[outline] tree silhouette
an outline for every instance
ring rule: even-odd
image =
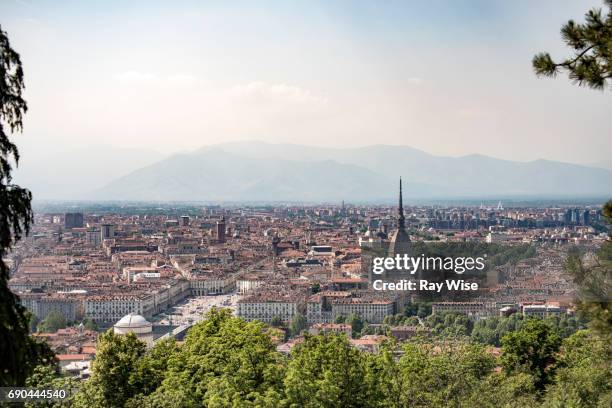
[[[592,9],[585,14],[585,23],[579,24],[572,20],[568,21],[561,29],[561,34],[564,42],[574,51],[574,55],[556,63],[548,53],[539,53],[533,57],[532,63],[537,76],[555,77],[561,71],[567,71],[570,79],[578,85],[603,90],[607,87],[612,78],[612,0],[603,0],[607,7],[607,13],[600,9]]]
[[[19,155],[16,145],[9,140],[9,134],[21,131],[23,114],[27,111],[27,103],[22,97],[22,90],[24,89],[23,72],[19,55],[11,47],[7,36],[0,26],[0,356],[0,386],[23,385],[27,377],[39,363],[53,359],[53,354],[46,344],[40,343],[29,336],[29,320],[25,308],[20,304],[17,296],[11,292],[8,286],[9,267],[3,260],[10,249],[23,235],[28,233],[33,217],[31,206],[31,192],[12,183],[12,164],[18,165]]]

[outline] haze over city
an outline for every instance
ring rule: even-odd
[[[361,407],[604,407],[612,402],[612,377],[610,372],[612,244],[612,120],[612,0],[250,1],[74,1],[2,0],[0,10],[0,402],[81,408],[186,407]]]
[[[481,1],[385,2],[385,7],[369,2],[334,2],[316,1],[286,4],[273,2],[120,2],[80,3],[19,0],[2,2],[3,27],[11,33],[11,42],[21,54],[25,69],[29,110],[23,135],[16,138],[24,157],[22,168],[61,152],[124,149],[141,149],[156,158],[213,144],[242,140],[338,147],[366,146],[379,143],[410,146],[437,155],[456,156],[482,154],[510,160],[527,161],[541,158],[574,163],[607,166],[612,145],[611,100],[604,92],[588,92],[564,79],[537,79],[529,62],[535,53],[546,49],[559,58],[568,55],[560,42],[559,27],[572,16],[580,18],[586,9],[601,6],[599,1],[576,2],[564,1]]]

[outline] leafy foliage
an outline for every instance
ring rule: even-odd
[[[612,76],[612,0],[604,0],[608,10],[592,9],[586,13],[584,24],[577,23],[573,20],[568,21],[561,29],[562,40],[573,50],[574,55],[559,62],[555,62],[549,53],[540,53],[534,56],[532,62],[536,75],[554,77],[561,71],[566,71],[570,79],[579,85],[602,90],[606,88]]]
[[[290,323],[289,329],[292,336],[296,336],[300,334],[306,327],[307,329],[307,321],[305,317],[301,314],[297,313],[293,318]]]
[[[99,337],[96,352],[96,358],[93,364],[91,378],[82,389],[76,401],[76,406],[115,407],[121,407],[132,397],[139,393],[145,377],[136,376],[135,373],[144,374],[138,367],[145,354],[146,347],[144,343],[138,340],[134,334],[118,335],[109,330]]]
[[[68,377],[58,375],[56,367],[49,365],[42,365],[35,368],[33,374],[27,379],[25,384],[26,386],[41,389],[52,389],[56,390],[63,389],[67,391],[69,396],[68,398],[62,400],[50,401],[38,401],[24,404],[28,408],[32,408],[47,407],[51,408],[70,407],[72,406],[74,399],[74,394],[78,389],[78,381]]]
[[[98,325],[91,319],[85,319],[83,322],[84,328],[87,330],[93,331],[97,331],[98,329]]]
[[[346,336],[337,334],[327,334],[316,336],[307,336],[303,344],[298,345],[288,365],[284,382],[286,396],[285,405],[289,407],[302,408],[313,407],[328,408],[343,408],[373,406],[373,401],[370,397],[371,384],[367,382],[367,356],[351,346]]]
[[[166,375],[159,388],[137,406],[190,407],[208,406],[213,407],[242,406],[276,406],[281,394],[284,365],[262,323],[256,322],[248,322],[232,316],[228,310],[213,310],[208,315],[206,320],[192,327],[182,347],[168,359],[168,369]]]
[[[38,324],[38,331],[41,332],[53,333],[60,329],[66,328],[67,323],[65,316],[61,313],[57,311],[52,311]]]
[[[612,289],[612,241],[609,236],[595,256],[583,254],[578,248],[570,249],[566,262],[565,269],[572,277],[574,282],[578,288],[578,298],[576,302],[581,313],[589,322],[590,327],[608,340],[608,342],[612,342],[612,314],[610,298]],[[603,214],[608,223],[612,221],[612,200],[604,205]]]
[[[502,364],[506,373],[521,372],[526,372],[532,374],[535,379],[535,384],[538,389],[542,389],[545,385],[549,383],[555,367],[556,355],[561,343],[561,339],[558,334],[555,328],[540,319],[530,318],[525,323],[519,330],[510,333],[502,338]]]
[[[497,391],[492,388],[500,386],[501,380],[493,371],[495,363],[494,359],[483,346],[460,343],[448,343],[439,345],[416,343],[407,343],[402,348],[403,354],[399,360],[394,356],[394,347],[387,347],[376,357],[373,369],[377,371],[378,382],[375,387],[381,392],[380,399],[389,407],[448,407],[471,406],[494,406],[484,403],[485,391],[490,399],[494,399]]]
[[[407,317],[400,315],[387,316],[382,323],[385,327],[403,326],[414,326],[421,325],[425,328],[431,329],[430,337],[445,340],[451,339],[468,341],[497,347],[501,346],[501,339],[507,334],[521,329],[527,320],[520,314],[516,313],[509,316],[491,316],[474,322],[465,315],[451,312],[443,312],[435,315],[431,315],[420,321],[416,316]],[[578,317],[563,314],[556,316],[549,316],[543,319],[546,324],[551,325],[562,339],[568,337],[577,331],[586,328],[586,322]]]
[[[279,316],[274,316],[271,320],[271,326],[274,327],[282,327],[283,325],[283,321],[281,317]]]
[[[567,406],[594,407],[612,405],[612,379],[610,375],[611,368],[610,359],[610,350],[606,342],[601,338],[586,331],[581,331],[564,340],[561,348],[555,380],[547,390],[544,405],[548,407]]]
[[[561,342],[551,321],[516,319],[517,328],[502,338],[502,356],[498,359],[490,346],[469,342],[467,338],[416,338],[402,345],[397,344],[391,339],[382,345],[379,353],[366,353],[355,348],[344,334],[326,333],[313,336],[306,334],[303,341],[295,346],[288,360],[276,351],[270,339],[270,331],[263,323],[245,321],[231,315],[230,311],[213,309],[206,318],[191,329],[183,345],[179,346],[171,339],[158,342],[150,351],[132,335],[118,336],[109,331],[101,336],[92,377],[83,383],[71,406],[80,407],[270,407],[298,408],[459,407],[474,406],[485,407],[588,406],[609,406],[611,386],[609,348],[603,339],[591,331],[580,331]],[[63,384],[67,380],[46,368],[41,368],[28,382],[34,384]],[[454,323],[457,316],[448,313],[435,319]],[[504,369],[500,372],[495,368],[501,362]]]
[[[27,234],[33,218],[31,207],[31,192],[12,183],[12,161],[17,165],[19,160],[19,153],[15,144],[10,141],[9,134],[21,131],[23,116],[27,110],[27,105],[22,96],[24,85],[24,76],[19,54],[11,48],[7,35],[0,26],[0,356],[0,386],[11,386],[22,385],[38,364],[52,362],[55,356],[46,344],[37,341],[29,336],[29,319],[25,309],[19,302],[18,297],[8,288],[9,270],[3,259],[14,243],[20,240],[23,234]]]
[[[352,314],[347,318],[346,322],[351,325],[352,335],[355,338],[359,338],[364,327],[364,322],[362,318],[358,315],[356,314]]]

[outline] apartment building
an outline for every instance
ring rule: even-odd
[[[238,316],[248,321],[253,320],[258,320],[270,324],[273,318],[278,317],[285,323],[289,323],[297,313],[304,313],[304,304],[303,295],[298,292],[291,291],[281,292],[267,291],[254,294],[242,299],[238,302],[237,313]]]
[[[193,275],[189,278],[191,294],[196,296],[225,294],[233,291],[236,287],[236,281],[234,277],[226,274],[218,273],[209,273],[211,274]]]
[[[331,302],[332,310],[332,315],[334,320],[339,316],[347,317],[353,314],[358,315],[367,322],[376,324],[381,323],[385,317],[394,313],[394,303],[392,300],[384,299],[350,298],[344,299],[336,299]]]

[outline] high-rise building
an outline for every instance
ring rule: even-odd
[[[108,239],[112,239],[114,236],[114,225],[110,224],[102,224],[101,229],[101,239],[103,240]]]
[[[583,224],[586,226],[590,225],[590,211],[587,209],[585,209],[583,213]]]
[[[577,208],[576,207],[573,211],[572,216],[572,223],[576,225],[580,224],[580,210]]]
[[[100,246],[101,244],[101,231],[96,228],[89,228],[86,232],[86,239],[87,245],[94,246]]]
[[[84,220],[83,213],[65,213],[65,219],[64,217],[65,224],[65,228],[69,229],[74,228],[82,228],[84,224]]]
[[[572,211],[571,209],[567,209],[564,214],[564,218],[563,219],[565,224],[570,224],[572,220]]]
[[[220,243],[225,243],[226,241],[226,234],[225,219],[223,216],[220,221],[217,222],[216,227],[217,237],[217,241]]]
[[[184,227],[186,227],[190,225],[190,217],[188,215],[185,215],[181,216],[181,225]]]

